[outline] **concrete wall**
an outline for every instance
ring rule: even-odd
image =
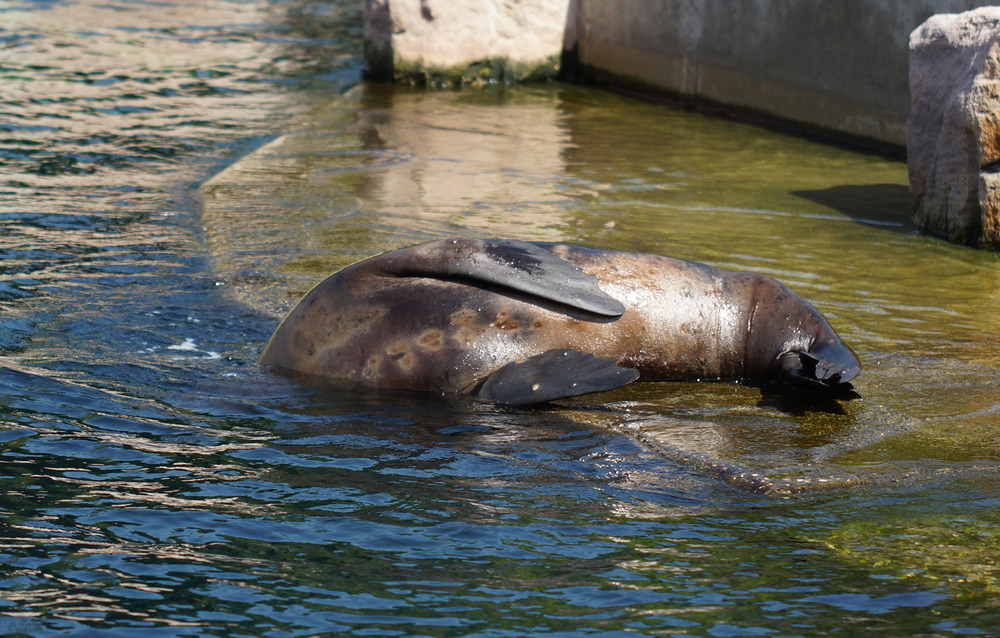
[[[575,22],[569,27],[571,0],[366,0],[363,27],[367,76],[372,79],[436,87],[552,79],[558,75],[565,34],[574,30]]]
[[[908,34],[933,13],[961,12],[975,7],[1000,3],[965,0],[609,0],[574,0],[577,16],[576,51],[580,72],[594,81],[624,85],[755,112],[846,137],[857,137],[900,148],[905,147],[905,125],[909,110],[908,69]]]

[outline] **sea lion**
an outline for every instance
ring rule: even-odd
[[[529,404],[615,388],[640,378],[646,380],[728,380],[761,385],[777,380],[832,395],[843,391],[860,370],[859,360],[814,307],[779,282],[760,274],[727,271],[701,264],[654,255],[514,240],[451,238],[399,249],[356,263],[331,276],[309,291],[279,326],[260,357],[262,366],[309,377],[350,380],[371,386],[459,392],[511,404]]]

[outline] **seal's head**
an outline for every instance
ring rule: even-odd
[[[809,303],[782,284],[769,278],[761,277],[755,291],[749,321],[744,362],[747,376],[790,382],[794,385],[820,391],[851,390],[849,382],[860,373],[861,365],[855,353],[840,338],[822,315]]]

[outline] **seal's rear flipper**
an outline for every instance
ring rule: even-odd
[[[454,238],[429,242],[385,254],[377,258],[382,272],[392,276],[437,278],[470,282],[489,287],[500,292],[506,289],[523,293],[605,317],[616,318],[625,312],[624,305],[599,288],[597,278],[586,273],[540,246],[530,242],[500,239]]]
[[[639,370],[619,367],[616,360],[599,358],[591,354],[569,349],[553,349],[527,359],[508,364],[487,377],[472,390],[471,394],[480,398],[516,405],[526,405],[613,389],[627,384],[639,378]]]

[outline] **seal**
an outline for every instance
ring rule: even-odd
[[[356,263],[328,277],[307,293],[278,327],[260,357],[261,366],[300,377],[356,381],[370,386],[458,392],[517,406],[617,388],[635,380],[725,380],[757,385],[779,384],[833,396],[842,395],[861,368],[857,357],[813,306],[779,282],[760,274],[728,271],[701,264],[654,255],[504,239],[449,238],[399,249]]]

